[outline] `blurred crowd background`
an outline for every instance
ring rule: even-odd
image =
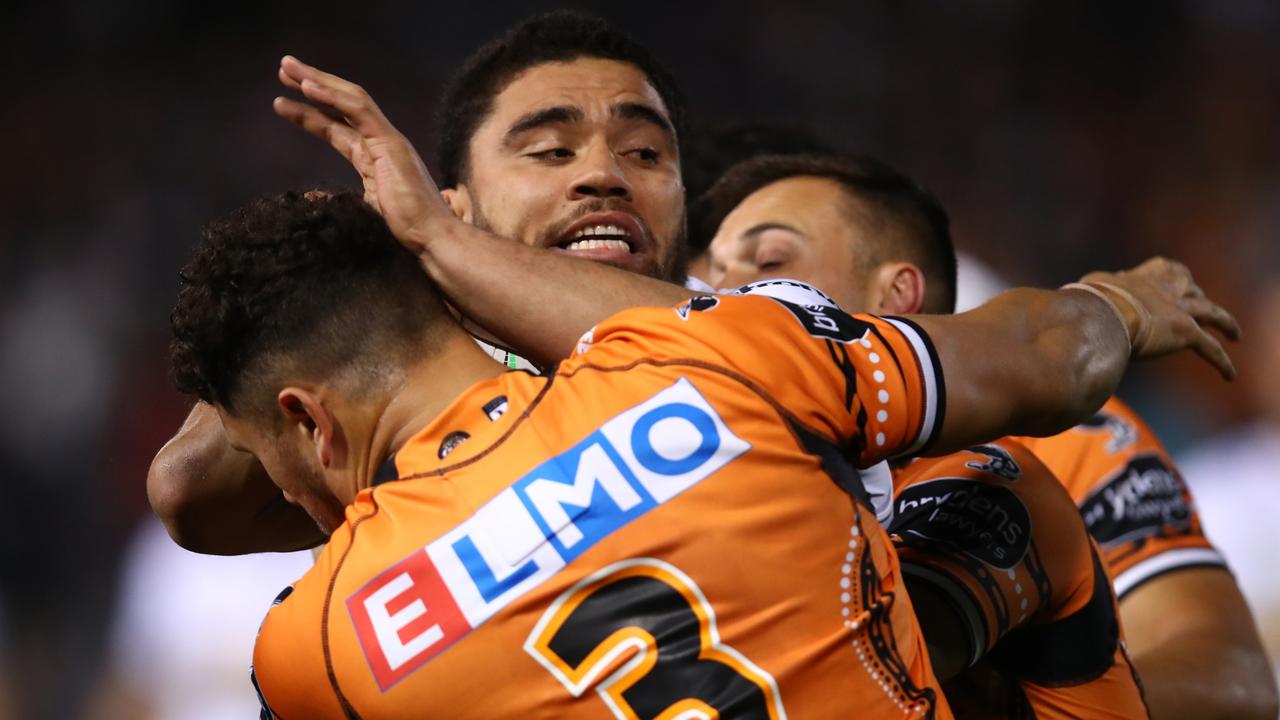
[[[272,597],[308,566],[309,557],[202,558],[173,547],[148,513],[143,485],[150,458],[182,420],[190,402],[173,392],[166,371],[167,320],[179,268],[206,221],[262,193],[293,187],[352,184],[349,170],[331,152],[277,119],[270,110],[278,58],[286,52],[365,84],[390,117],[426,152],[434,149],[429,120],[443,80],[482,40],[546,3],[223,3],[51,2],[11,6],[1,29],[7,99],[0,121],[5,167],[0,184],[0,718],[227,718],[256,716],[247,671],[253,634]],[[1158,253],[1186,261],[1207,291],[1239,315],[1247,338],[1233,350],[1243,377],[1229,385],[1191,357],[1138,367],[1122,389],[1185,463],[1212,538],[1225,546],[1274,653],[1280,657],[1280,577],[1270,556],[1280,539],[1280,108],[1280,5],[1272,0],[1208,0],[1054,3],[984,0],[968,3],[884,1],[810,5],[741,0],[723,3],[583,3],[648,45],[683,81],[695,125],[713,129],[743,122],[806,125],[825,144],[882,157],[930,186],[950,209],[957,246],[1009,283],[1054,286],[1092,269],[1117,269]]]

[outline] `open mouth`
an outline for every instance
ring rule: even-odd
[[[634,252],[629,231],[617,225],[609,224],[582,227],[575,232],[570,237],[558,245],[561,249],[570,251],[589,250],[609,250],[622,251],[630,253]]]
[[[604,263],[635,272],[647,272],[648,258],[652,255],[653,242],[647,229],[639,218],[630,212],[619,210],[607,210],[591,213],[579,218],[559,233],[551,247],[558,251],[569,253],[579,258]]]

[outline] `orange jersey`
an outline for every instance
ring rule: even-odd
[[[618,314],[583,337],[578,354],[546,378],[513,372],[471,388],[396,453],[386,481],[360,493],[314,566],[267,615],[254,652],[255,675],[269,716],[283,718],[417,718],[950,717],[932,672],[889,540],[869,509],[855,467],[925,445],[940,424],[941,380],[926,336],[905,321],[849,316],[821,303],[789,304],[767,297],[697,297],[676,308],[640,308]]]
[[[971,665],[986,655],[982,667],[945,684],[957,717],[1017,717],[1021,707],[1037,718],[1130,718],[1147,716],[1141,690],[1122,645],[1116,603],[1103,565],[1072,501],[1053,474],[1025,448],[1009,438],[943,457],[920,459],[894,472],[894,517],[890,529],[899,551],[904,575],[913,583],[927,583],[950,599],[970,630]],[[980,675],[992,671],[1007,680],[993,698]]]
[[[1206,538],[1187,486],[1164,447],[1137,414],[1117,398],[1111,398],[1091,420],[1055,436],[1044,438],[1018,438],[1058,476],[1077,504],[1089,530],[1100,545],[1117,593],[1121,598],[1141,584],[1164,573],[1190,567],[1226,566],[1222,557]]]

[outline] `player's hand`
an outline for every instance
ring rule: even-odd
[[[413,251],[422,253],[427,236],[426,227],[433,220],[457,220],[442,199],[422,160],[409,142],[387,119],[366,91],[357,85],[308,65],[291,56],[284,56],[277,74],[282,84],[301,93],[311,104],[283,97],[274,99],[273,108],[278,115],[329,144],[349,161],[361,176],[367,201],[383,215],[394,235]],[[342,117],[338,119],[323,112],[322,108]]]
[[[1212,327],[1233,341],[1239,338],[1240,329],[1234,317],[1222,307],[1208,299],[1196,283],[1187,267],[1175,261],[1157,257],[1149,260],[1131,270],[1114,273],[1098,272],[1088,274],[1080,281],[1105,291],[1119,310],[1129,328],[1133,357],[1155,357],[1190,348],[1218,369],[1225,379],[1233,379],[1237,373],[1221,342],[1207,330]]]

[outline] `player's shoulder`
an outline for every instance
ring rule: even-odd
[[[259,644],[265,641],[289,643],[291,637],[295,638],[316,630],[312,611],[318,612],[324,602],[328,584],[329,572],[340,556],[333,554],[335,549],[332,543],[318,551],[314,564],[299,578],[279,592],[269,607],[263,609],[265,613],[259,636]],[[310,617],[310,622],[303,619]]]
[[[999,507],[1019,508],[1013,515],[1024,516],[1029,505],[1073,506],[1055,475],[1025,445],[1015,438],[1005,437],[941,456],[917,458],[894,472],[894,488],[898,509],[903,510],[919,497],[985,497]],[[980,510],[987,508],[985,503],[979,503]]]
[[[682,302],[667,308],[642,307],[625,310],[607,319],[585,334],[578,343],[577,353],[581,354],[610,340],[645,338],[732,351],[747,351],[765,344],[790,343],[804,335],[820,341],[828,340],[844,343],[860,340],[872,331],[877,318],[847,315],[829,296],[812,286],[795,280],[776,279],[756,282],[728,292],[697,294]]]
[[[1038,454],[1045,455],[1064,454],[1080,455],[1084,454],[1100,460],[1111,457],[1123,458],[1140,452],[1156,452],[1167,454],[1152,430],[1132,408],[1117,397],[1112,397],[1099,410],[1086,420],[1059,434],[1045,438],[1030,439],[1029,443]]]
[[[993,441],[940,456],[919,458],[904,466],[895,473],[895,485],[908,485],[944,477],[974,481],[1001,481],[1012,484],[1027,475],[1053,476],[1024,443],[1013,437],[1004,437]]]
[[[318,685],[326,682],[322,628],[328,579],[321,568],[326,553],[322,552],[318,564],[292,584],[281,590],[265,613],[252,654],[252,682],[264,708],[278,716],[309,715],[333,710],[331,694],[317,692]]]
[[[851,342],[865,336],[868,324],[851,319],[827,296],[815,288],[796,281],[776,280],[749,285],[730,292],[695,294],[674,306],[630,308],[611,316],[584,334],[576,346],[575,357],[589,352],[598,357],[606,355],[600,350],[607,346],[631,355],[674,356],[705,359],[706,355],[719,359],[755,356],[766,345],[794,342],[798,334],[806,332],[816,338]]]
[[[1061,433],[1049,437],[1023,439],[1037,456],[1054,471],[1075,498],[1080,501],[1119,475],[1131,470],[1140,474],[1149,471],[1174,474],[1173,462],[1167,451],[1151,429],[1134,410],[1122,401],[1113,397],[1100,410],[1083,422]]]

